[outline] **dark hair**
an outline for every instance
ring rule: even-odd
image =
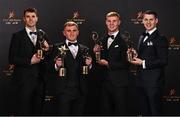
[[[37,15],[38,15],[37,12],[38,11],[34,8],[28,8],[24,10],[23,15],[24,17],[26,13],[27,12],[31,12],[36,14]]]
[[[144,12],[143,15],[144,17],[145,14],[154,15],[156,19],[158,17],[156,12],[151,10],[148,10]]]

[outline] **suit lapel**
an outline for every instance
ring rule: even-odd
[[[158,34],[158,30],[154,31],[145,41],[144,43],[143,41],[144,37],[142,38],[140,43],[138,51],[141,53],[141,51],[143,51],[145,47],[147,47],[149,42],[153,43],[153,39],[154,40],[156,35]],[[139,40],[140,42],[140,39]]]
[[[31,40],[31,39],[28,35],[25,29],[24,30],[24,36],[26,39],[26,43],[27,41],[28,45],[31,45],[32,47],[36,47],[35,46]],[[37,43],[37,42],[36,41],[36,43]]]
[[[147,39],[144,43],[148,42],[154,39],[156,38],[154,37],[158,34],[158,30],[154,31],[149,37],[148,39],[147,37]]]
[[[143,42],[144,36],[142,34],[139,38],[138,44],[138,48],[137,48],[139,52],[140,48],[140,47]]]
[[[78,43],[78,48],[79,46],[77,54],[76,59],[81,57],[83,53],[82,54],[83,50],[83,47],[79,44]]]
[[[24,28],[24,32],[23,30],[25,40],[24,40],[26,44],[27,42],[27,46],[28,46],[32,48],[36,48],[35,47],[27,33],[25,29]]]

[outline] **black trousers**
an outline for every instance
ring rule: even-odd
[[[43,82],[40,81],[42,80],[36,79],[31,79],[33,80],[28,80],[28,81],[21,84],[15,86],[16,93],[15,97],[16,105],[17,105],[15,109],[15,115],[28,115],[26,116],[30,115],[32,116],[33,115],[41,115],[42,113],[43,106],[44,100],[44,87]]]
[[[162,93],[161,88],[157,87],[137,87],[137,96],[138,104],[137,102],[138,108],[138,113],[139,115],[150,116],[156,116],[160,115],[161,107],[160,109],[161,105],[161,95]]]
[[[102,86],[102,112],[101,110],[102,115],[128,115],[127,112],[127,96],[128,92],[127,94],[128,88],[126,87],[118,87],[112,86],[112,84],[108,82],[105,82]]]
[[[57,112],[58,110],[57,114],[60,115],[82,115],[84,114],[84,110],[86,101],[86,96],[84,95],[78,94],[80,95],[74,95],[64,94],[60,94],[56,96],[57,106]]]

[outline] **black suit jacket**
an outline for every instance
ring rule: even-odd
[[[147,39],[145,42],[142,42],[144,37],[141,34],[139,41],[138,55],[141,59],[145,60],[145,64],[146,68],[144,69],[143,70],[142,65],[139,69],[139,78],[137,78],[137,84],[138,86],[153,87],[158,87],[162,85],[164,78],[163,80],[164,74],[164,68],[167,64],[168,62],[168,43],[167,39],[158,32],[158,30],[157,30],[151,34]]]
[[[34,46],[29,37],[25,29],[22,30],[18,32],[13,34],[10,45],[9,52],[9,63],[15,65],[15,69],[13,74],[14,80],[18,83],[22,83],[27,82],[34,79],[34,78],[37,79],[41,74],[44,69],[42,68],[45,68],[41,66],[43,66],[43,62],[41,62],[37,64],[31,65],[31,59],[32,57],[36,52],[39,47],[39,45],[38,40],[36,46]],[[44,37],[47,41],[47,36],[45,36]]]
[[[89,49],[85,46],[81,44],[78,44],[79,47],[77,55],[75,59],[74,59],[72,54],[71,54],[70,50],[67,50],[66,55],[64,59],[65,65],[66,70],[67,68],[66,76],[64,77],[60,77],[59,75],[59,71],[56,71],[55,68],[55,63],[54,58],[58,57],[59,51],[57,48],[65,45],[67,49],[68,47],[65,42],[62,43],[58,44],[58,46],[54,46],[54,48],[52,54],[51,59],[48,66],[48,77],[49,79],[47,80],[49,85],[49,88],[51,93],[60,94],[66,94],[74,96],[76,96],[80,94],[87,94],[87,75],[83,75],[82,72],[82,68],[85,63],[83,62],[85,62],[83,58],[83,53],[85,49],[87,50]]]
[[[108,61],[109,65],[109,67],[103,67],[102,65],[103,73],[102,71],[105,81],[108,81],[112,83],[112,85],[119,87],[122,86],[127,86],[128,84],[128,77],[129,79],[128,72],[129,64],[127,60],[127,53],[126,55],[127,49],[127,44],[126,44],[124,39],[121,36],[120,31],[115,38],[115,39],[110,46],[108,50],[107,45],[107,41],[108,37],[105,37],[101,40],[103,48],[101,52],[102,53],[101,56],[102,59],[106,59]]]

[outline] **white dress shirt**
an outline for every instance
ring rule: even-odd
[[[157,28],[155,26],[155,28],[149,31],[146,31],[147,34],[148,32],[150,36],[155,30],[156,32]],[[145,60],[144,61],[143,59],[142,64],[143,69],[146,69]],[[144,42],[147,40],[148,36],[146,36],[143,41]]]
[[[149,31],[146,31],[147,34],[148,32],[150,36],[157,28],[155,26],[155,28]],[[145,36],[144,40],[143,38],[143,42],[145,42],[147,40],[148,36]]]
[[[114,39],[113,39],[110,37],[108,38],[107,43],[107,48],[109,49],[110,46],[115,39],[119,31],[117,31],[111,34],[112,35],[114,36]]]
[[[25,28],[27,33],[30,39],[34,45],[36,45],[37,37],[37,35],[33,34],[30,35],[30,31],[31,33],[32,31],[26,27]],[[33,32],[37,32],[35,31],[37,30],[33,31]]]
[[[69,46],[68,47],[74,58],[76,58],[78,51],[79,48],[77,44],[77,46],[73,45]],[[66,39],[66,45],[67,43],[67,46],[70,41]],[[77,43],[77,39],[76,41],[70,43]]]

